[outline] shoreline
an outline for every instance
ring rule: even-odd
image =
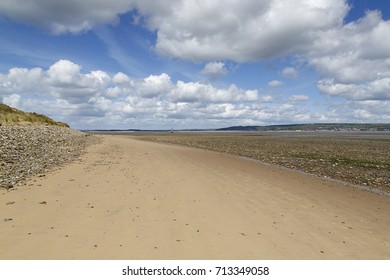
[[[102,140],[100,144],[89,146],[84,154],[78,160],[44,176],[32,178],[27,186],[8,191],[0,188],[0,208],[2,228],[0,232],[0,259],[342,259],[390,259],[390,243],[389,198],[352,188],[304,174],[227,155],[197,149],[136,140],[127,136],[99,136]]]
[[[317,175],[312,173],[306,172],[302,170],[289,168],[282,165],[275,164],[262,161],[258,159],[237,155],[226,153],[208,149],[184,145],[174,143],[162,142],[156,141],[156,143],[167,145],[187,147],[187,148],[194,149],[205,150],[219,154],[234,157],[232,158],[237,158],[258,163],[266,166],[278,168],[284,170],[291,172],[296,172],[303,175],[308,176],[312,176],[312,177],[342,185],[348,188],[353,188],[357,189],[361,191],[365,191],[379,195],[384,196],[390,196],[390,191],[385,191],[378,189],[372,188],[367,186],[355,184],[345,181],[338,179]],[[139,139],[138,140],[139,136],[134,136],[133,138],[140,141],[147,141],[149,140]],[[131,134],[127,136],[132,136]]]
[[[390,164],[389,160],[390,137],[371,135],[340,135],[336,137],[330,134],[319,135],[315,134],[293,134],[289,133],[277,134],[213,134],[203,133],[201,134],[165,134],[133,135],[141,139],[154,142],[175,144],[185,146],[210,150],[260,161],[269,164],[299,171],[316,176],[336,180],[360,188],[390,195]]]

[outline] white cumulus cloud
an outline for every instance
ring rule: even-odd
[[[289,99],[290,101],[295,102],[304,102],[310,99],[309,98],[309,97],[305,95],[292,95]]]
[[[131,10],[133,1],[129,0],[117,0],[113,1],[99,0],[86,0],[80,1],[70,0],[66,1],[36,0],[21,1],[19,0],[2,0],[0,3],[0,14],[10,19],[39,26],[48,29],[55,34],[70,32],[71,33],[77,33],[92,29],[97,25],[110,23],[113,24],[119,20],[119,15]]]
[[[130,87],[132,84],[132,82],[130,78],[125,74],[121,72],[119,72],[113,76],[112,81],[115,83],[124,87]]]
[[[268,85],[268,86],[273,87],[277,87],[283,85],[283,82],[278,80],[273,80],[269,82]]]
[[[298,75],[298,71],[293,67],[287,67],[283,69],[281,73],[284,77],[291,78],[296,78]]]
[[[389,121],[390,111],[388,96],[389,80],[374,81],[368,84],[353,88],[349,85],[342,85],[330,80],[319,84],[323,91],[336,96],[347,96],[351,92],[360,92],[361,98],[356,98],[356,94],[349,97],[352,101],[336,104],[325,112],[318,112],[314,109],[309,109],[305,106],[310,100],[309,96],[302,94],[293,95],[286,97],[280,96],[260,95],[258,89],[244,89],[232,84],[226,87],[217,87],[207,83],[178,81],[174,82],[168,74],[151,75],[142,79],[134,79],[121,72],[112,75],[100,70],[84,72],[81,66],[69,60],[59,60],[47,69],[35,68],[12,68],[6,73],[0,73],[0,101],[23,110],[43,113],[55,119],[67,122],[79,128],[153,128],[191,127],[211,128],[242,124],[284,123],[299,122],[334,121]],[[378,97],[380,92],[384,95],[384,100],[365,100],[368,92],[374,92],[374,97]]]
[[[77,103],[82,101],[84,102],[94,95],[103,91],[111,79],[108,74],[103,71],[95,71],[85,74],[81,74],[81,66],[68,60],[60,60],[55,63],[46,71],[43,83],[42,84],[43,87],[47,86],[49,88],[47,91],[56,97],[67,99],[68,101]]]
[[[166,94],[171,90],[172,86],[171,80],[169,76],[165,73],[164,73],[160,75],[151,75],[143,80],[143,81],[138,83],[136,86],[137,91],[139,92],[141,96],[148,97],[154,97],[162,94]]]
[[[210,80],[214,81],[219,79],[223,76],[227,74],[228,71],[227,70],[224,63],[222,62],[210,62],[206,64],[204,68],[201,72],[201,74],[208,76]]]
[[[184,0],[176,1],[169,6],[155,5],[150,5],[149,1],[136,1],[136,5],[142,14],[147,15],[147,24],[150,29],[157,30],[157,41],[156,48],[158,52],[170,56],[191,60],[219,60],[250,61],[264,59],[305,49],[312,41],[316,32],[322,31],[340,25],[349,8],[345,1],[339,0],[317,1],[291,1],[281,0],[259,1],[249,1],[231,0],[227,1],[215,0]]]
[[[390,35],[390,21],[384,21],[379,11],[368,11],[361,19],[345,24],[344,20],[350,9],[347,0],[323,0],[319,1],[301,0],[271,0],[267,1],[249,0],[245,1],[237,0],[176,0],[170,1],[134,0],[118,0],[107,2],[106,0],[64,1],[34,0],[24,1],[4,0],[0,2],[0,17],[46,28],[56,34],[67,33],[79,33],[104,24],[116,24],[122,15],[133,11],[137,20],[132,23],[143,25],[156,34],[155,51],[166,56],[193,61],[213,61],[206,64],[201,72],[212,80],[216,80],[228,72],[223,61],[248,62],[264,60],[284,56],[296,56],[317,71],[320,77],[318,90],[327,95],[341,95],[347,98],[372,100],[388,98],[386,91],[386,79],[390,77],[390,40],[386,40]],[[66,65],[62,62],[61,69],[53,68],[51,72],[53,83],[65,83],[76,80],[79,87],[83,87],[84,80],[76,78],[79,71],[76,65]],[[295,79],[298,75],[298,68],[287,67],[280,73],[285,77]],[[106,82],[91,73],[91,79],[96,81],[96,89]],[[9,81],[10,85],[0,85],[8,90],[16,83]],[[29,70],[27,75],[40,75],[40,73]],[[64,76],[56,76],[56,71],[62,71]],[[271,81],[269,86],[277,86],[277,81]],[[121,83],[126,83],[124,77],[119,76],[113,79],[124,79]],[[153,91],[149,92],[143,92],[154,96]]]
[[[2,102],[7,105],[16,108],[14,107],[18,107],[20,103],[21,96],[17,94],[12,94],[4,97],[3,98]]]
[[[346,97],[353,100],[390,100],[390,78],[385,78],[383,79],[378,79],[371,82],[363,83],[359,84],[347,83],[338,83],[331,79],[324,79],[319,81],[317,85],[320,91],[328,95],[333,96],[339,96]]]
[[[171,93],[170,97],[176,101],[193,102],[213,102],[217,103],[230,102],[255,102],[258,98],[258,90],[245,90],[241,89],[234,85],[232,85],[226,89],[221,88],[217,88],[211,85],[197,82],[190,82],[186,83],[181,81],[178,81],[175,88]]]
[[[210,108],[219,108],[221,113],[213,112],[213,121],[242,116],[243,112],[248,113],[249,105],[258,102],[258,91],[254,89],[242,89],[233,84],[224,89],[203,83],[178,81],[174,84],[168,74],[150,75],[142,79],[133,79],[120,72],[111,76],[105,72],[100,70],[91,71],[86,73],[82,71],[82,66],[68,60],[59,60],[47,69],[37,68],[12,68],[6,74],[0,73],[0,101],[23,110],[40,112],[62,121],[88,126],[97,125],[97,127],[102,125],[111,126],[117,124],[122,126],[132,119],[138,119],[141,125],[161,125],[169,120],[176,122],[186,122],[190,123],[203,118]],[[98,122],[98,118],[104,118],[104,121]]]
[[[320,73],[321,78],[318,82],[318,88],[322,93],[333,96],[342,96],[351,99],[366,100],[377,100],[390,99],[389,86],[390,73],[389,69],[390,65],[390,45],[389,40],[383,39],[390,36],[390,21],[382,21],[381,14],[377,11],[370,11],[362,18],[356,22],[352,22],[340,28],[332,29],[325,32],[319,37],[308,56],[308,62]]]

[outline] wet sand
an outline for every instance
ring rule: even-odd
[[[241,158],[198,149],[140,141],[129,136],[107,136],[102,143],[88,148],[88,152],[76,162],[44,176],[34,178],[25,186],[12,191],[0,190],[0,259],[390,259],[390,198],[339,184],[339,183]]]

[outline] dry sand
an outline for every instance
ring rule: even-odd
[[[12,191],[0,190],[0,259],[390,259],[390,197],[382,196],[297,172],[270,166],[254,161],[197,149],[140,141],[128,136],[103,136],[104,142],[88,148],[88,152],[76,162],[43,177],[36,177],[26,186]]]

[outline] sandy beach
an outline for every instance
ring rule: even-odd
[[[339,183],[255,161],[209,151],[172,145],[140,141],[136,137],[104,135],[102,143],[88,147],[88,151],[75,162],[47,174],[34,177],[25,186],[9,191],[0,188],[0,259],[390,259],[390,197],[376,194],[343,185]]]

